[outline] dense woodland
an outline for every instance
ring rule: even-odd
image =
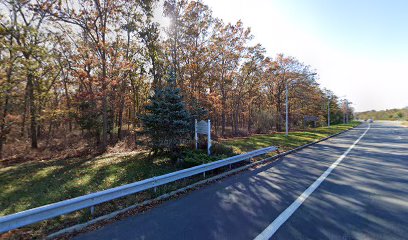
[[[260,43],[254,43],[250,28],[246,27],[243,22],[226,23],[212,15],[211,9],[200,1],[168,0],[161,4],[153,0],[89,0],[57,1],[0,0],[0,155],[3,159],[67,157],[89,154],[96,149],[103,152],[116,147],[131,149],[142,147],[150,136],[143,134],[143,117],[151,113],[148,106],[158,91],[173,84],[182,98],[193,127],[194,119],[211,119],[215,137],[243,136],[256,133],[279,132],[285,129],[285,85],[289,91],[289,125],[291,130],[304,128],[304,116],[319,116],[319,125],[327,124],[327,108],[330,103],[332,124],[343,122],[346,116],[352,116],[352,110],[345,100],[341,100],[328,90],[318,87],[318,74],[309,66],[293,57],[282,54],[268,56]],[[170,19],[170,25],[165,27],[154,21],[153,10],[162,6],[163,17]]]

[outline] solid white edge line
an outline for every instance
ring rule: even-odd
[[[356,145],[366,134],[370,128],[370,123],[364,133],[341,155],[320,177],[301,194],[296,200],[277,217],[266,229],[255,238],[255,240],[263,240],[270,239],[280,227],[282,225],[287,221],[290,217],[301,205],[319,186],[339,163],[343,160]]]

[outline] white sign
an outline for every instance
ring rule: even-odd
[[[208,135],[207,136],[207,151],[208,155],[210,155],[211,141],[211,123],[209,119],[206,123],[206,121],[202,120],[198,122],[197,123],[197,118],[195,121],[195,135],[196,149],[198,149],[198,134]]]
[[[198,134],[203,134],[207,135],[208,133],[208,123],[206,121],[202,120],[198,122],[197,121],[197,126],[196,130]]]

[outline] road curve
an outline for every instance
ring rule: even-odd
[[[144,213],[121,220],[105,226],[95,231],[78,235],[74,239],[252,239],[258,237],[279,217],[337,161],[341,160],[314,190],[285,220],[274,233],[266,236],[273,239],[406,239],[408,232],[408,129],[391,122],[378,122],[371,125],[370,130],[366,132],[368,126],[364,124],[357,128],[340,135],[284,157],[275,162],[263,167],[232,176],[193,192],[179,199],[169,201]]]

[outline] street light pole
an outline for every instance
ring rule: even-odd
[[[288,136],[288,85],[286,81],[286,90],[285,88],[286,95],[285,104],[286,112],[286,116],[285,131],[286,131],[285,135]]]
[[[343,123],[346,124],[349,122],[349,118],[348,114],[349,110],[349,105],[348,107],[349,103],[348,100],[345,98],[340,101],[342,101],[343,115]]]
[[[330,96],[328,99],[328,127],[330,127]]]
[[[349,122],[349,110],[348,103],[349,105],[347,98],[346,100],[346,124],[350,123]]]

